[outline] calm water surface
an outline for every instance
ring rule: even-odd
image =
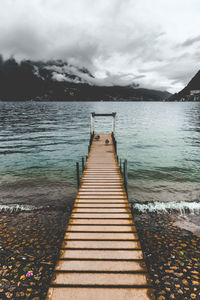
[[[110,103],[100,102],[53,102],[23,102],[11,103],[0,102],[0,205],[7,205],[19,204],[37,206],[45,206],[49,205],[57,207],[64,206],[74,198],[76,192],[75,171],[75,163],[82,156],[87,154],[90,120],[90,113],[94,111],[98,113],[117,111],[116,133],[118,145],[118,153],[119,157],[128,159],[129,184],[130,200],[139,203],[157,202],[161,203],[169,202],[173,204],[179,202],[200,202],[200,103],[115,102]],[[111,130],[111,120],[100,117],[96,123],[96,131],[103,132]]]

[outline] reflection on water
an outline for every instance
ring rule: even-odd
[[[90,112],[94,111],[99,113],[117,111],[116,131],[118,144],[118,153],[119,157],[128,159],[129,175],[129,191],[130,199],[136,202],[194,201],[199,202],[200,198],[200,103],[183,103],[125,102],[108,103],[100,102],[87,102],[69,103],[57,102],[52,103],[26,102],[10,103],[0,102],[0,176],[1,180],[0,189],[1,195],[0,204],[15,203],[22,203],[38,205],[48,205],[63,206],[68,200],[72,200],[75,194],[75,163],[81,156],[86,155],[89,135]],[[106,132],[111,130],[111,121],[106,118],[98,118],[96,124],[96,131]]]

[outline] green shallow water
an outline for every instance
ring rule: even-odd
[[[118,153],[119,157],[128,159],[129,184],[130,200],[141,203],[152,202],[179,202],[183,201],[200,202],[200,103],[115,102],[106,103],[102,102],[41,102],[0,102],[0,204],[21,204],[64,206],[74,198],[76,192],[75,171],[75,164],[82,156],[87,154],[89,136],[90,112],[117,112],[116,134],[118,146]],[[111,128],[111,119],[99,118],[95,124],[97,132],[109,132]]]

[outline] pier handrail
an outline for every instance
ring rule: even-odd
[[[112,122],[112,134],[115,135],[115,124],[116,116],[116,112],[108,113],[98,113],[92,112],[91,115],[91,119],[90,134],[93,135],[94,135],[94,125],[95,117],[113,117]]]

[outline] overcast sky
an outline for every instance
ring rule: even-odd
[[[143,87],[154,88],[176,92],[184,87],[200,68],[200,0],[0,0],[0,52],[5,59],[12,55],[18,59],[62,59],[79,66],[85,66],[100,80],[111,83],[125,84],[138,83]]]

